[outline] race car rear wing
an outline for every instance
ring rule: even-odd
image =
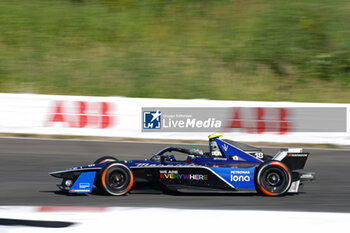
[[[282,148],[273,158],[273,160],[281,161],[282,162],[291,170],[299,170],[304,169],[306,163],[309,155],[309,153],[304,152],[303,153],[302,148]]]

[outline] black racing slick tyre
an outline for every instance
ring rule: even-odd
[[[286,165],[278,161],[268,161],[263,163],[256,169],[255,176],[255,184],[256,190],[259,194],[263,195],[272,196],[281,196],[288,192],[292,182],[291,173]]]
[[[102,157],[101,157],[94,162],[94,164],[99,164],[107,162],[112,162],[117,161],[119,160],[111,156],[104,156]]]
[[[102,168],[99,174],[99,178],[100,188],[105,192],[111,195],[119,196],[122,195],[126,194],[132,188],[134,180],[134,177],[132,172],[129,167],[121,163],[115,162],[114,163],[110,163],[106,165],[106,166]]]

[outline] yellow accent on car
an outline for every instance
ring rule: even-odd
[[[224,135],[221,133],[214,133],[210,135],[207,137],[210,139],[221,137]]]

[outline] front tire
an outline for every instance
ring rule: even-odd
[[[255,183],[256,191],[260,194],[270,196],[281,196],[285,194],[289,189],[291,185],[291,173],[286,165],[278,161],[267,161],[269,162],[262,163],[257,169],[255,173]]]
[[[114,157],[110,156],[104,156],[102,157],[101,157],[94,162],[94,164],[99,164],[107,162],[112,162],[117,161],[119,160]]]
[[[129,167],[121,163],[112,163],[108,164],[101,170],[99,178],[99,182],[101,185],[101,189],[107,193],[111,195],[119,196],[122,195],[126,194],[132,188],[134,180],[134,177],[132,172]]]

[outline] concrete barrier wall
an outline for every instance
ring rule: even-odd
[[[196,99],[192,100],[172,99],[156,99],[113,97],[64,96],[52,95],[22,94],[8,94],[2,93],[0,97],[0,133],[17,133],[69,135],[166,139],[185,139],[206,140],[209,133],[216,132],[223,132],[227,138],[239,141],[285,142],[292,143],[324,143],[350,145],[350,133],[348,121],[349,104],[311,103],[279,102],[229,101],[220,101]]]

